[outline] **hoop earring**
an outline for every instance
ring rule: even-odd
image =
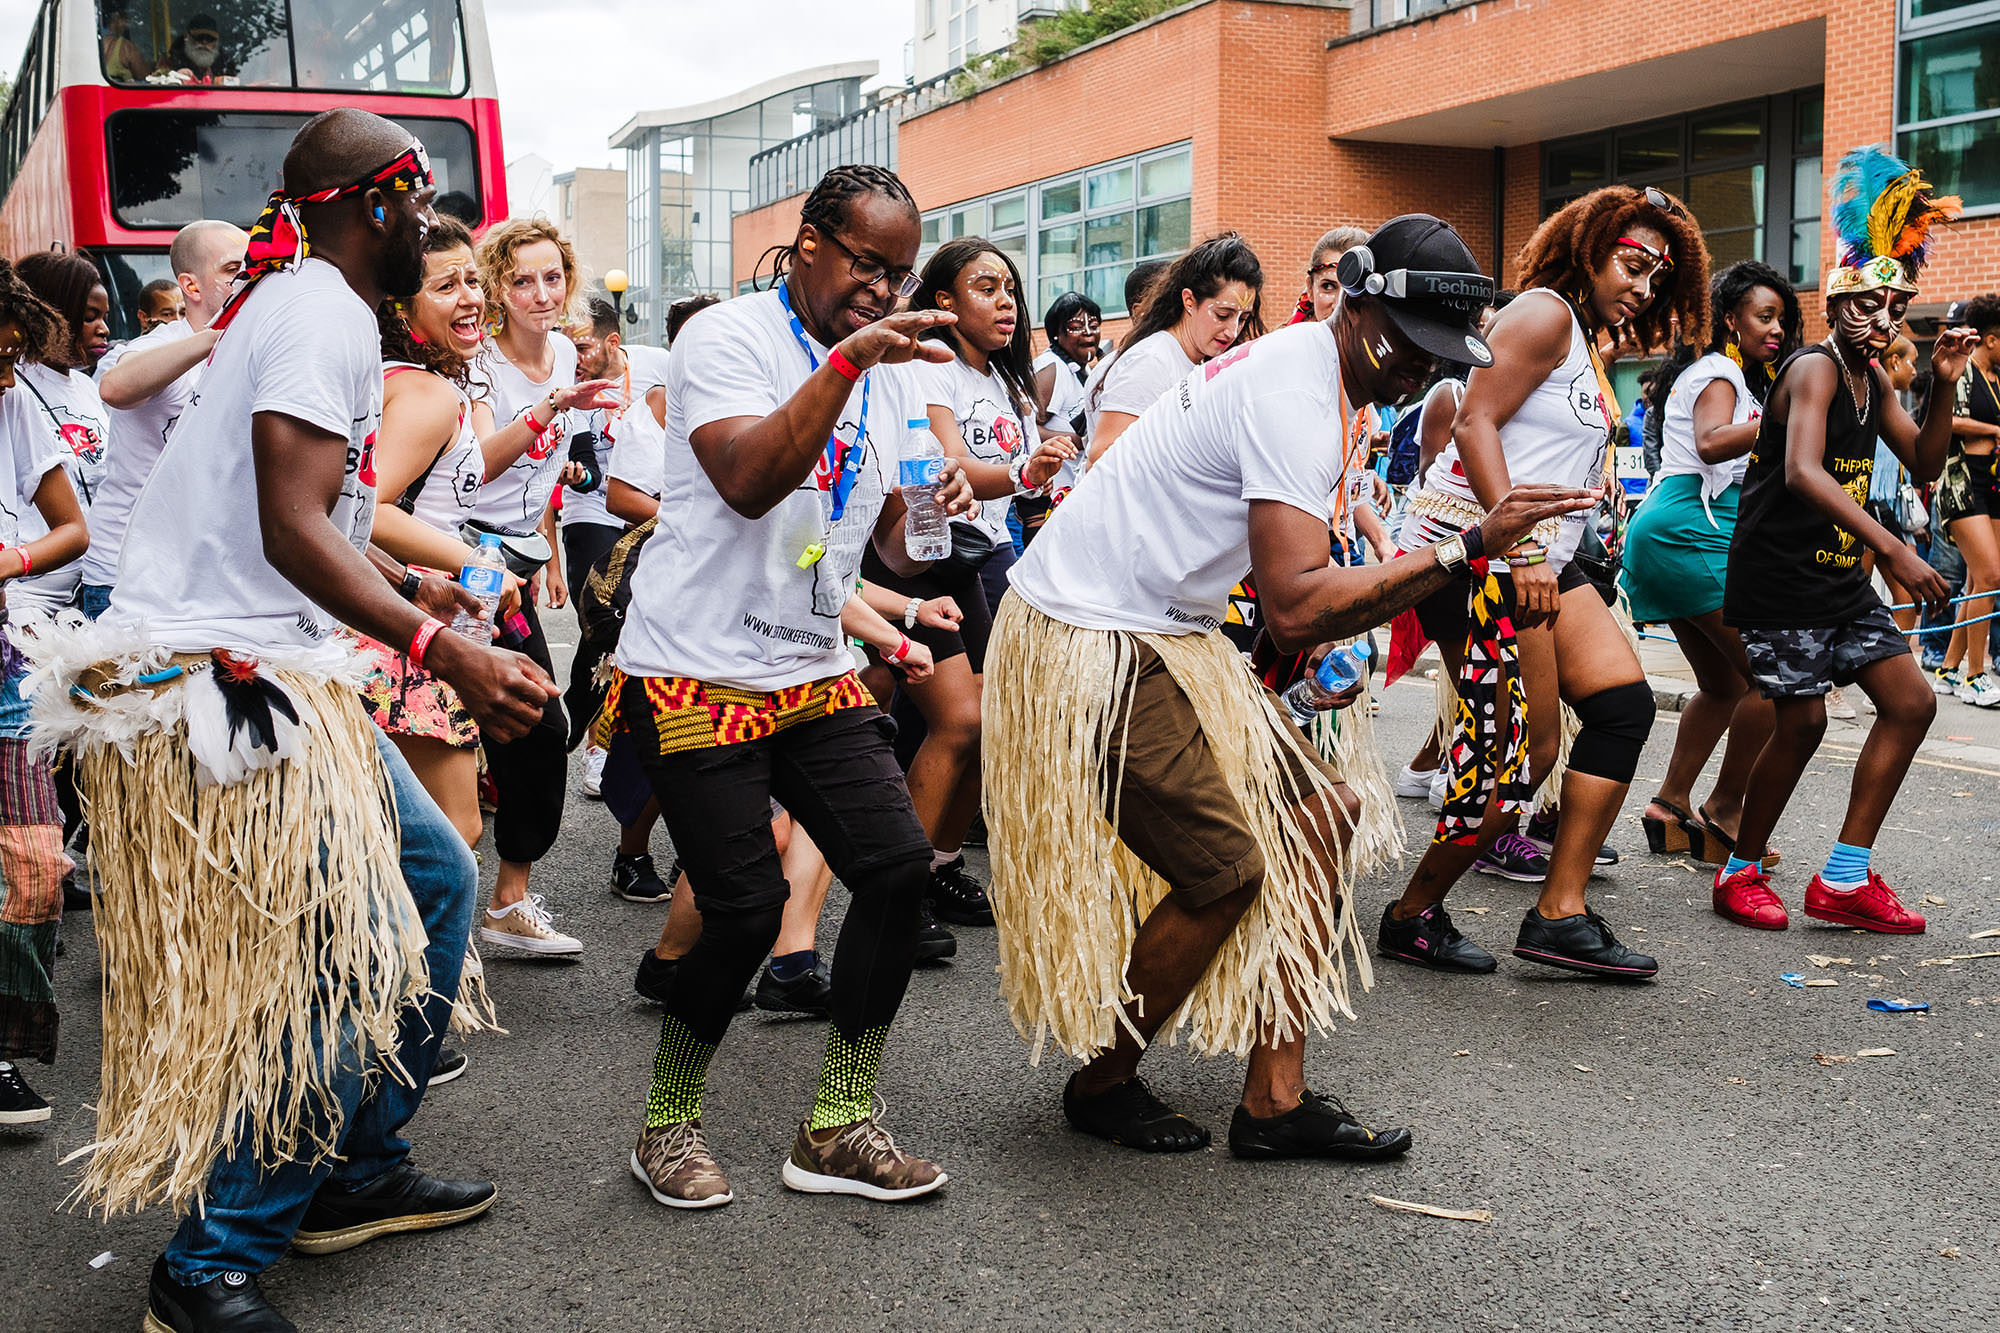
[[[1732,329],[1723,349],[1724,354],[1732,361],[1739,370],[1743,369],[1745,363],[1737,334]]]

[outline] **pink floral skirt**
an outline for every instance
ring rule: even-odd
[[[454,748],[471,749],[479,744],[478,726],[454,689],[447,683],[429,671],[412,663],[406,654],[363,635],[359,642],[374,660],[373,668],[358,690],[376,725],[388,734],[438,740]]]

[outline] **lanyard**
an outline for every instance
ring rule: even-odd
[[[1587,355],[1600,389],[1599,407],[1607,428],[1607,442],[1603,479],[1607,492],[1617,484],[1616,461],[1616,449],[1619,433],[1618,399],[1597,346],[1595,336],[1588,323],[1582,319],[1580,307],[1574,302],[1570,302],[1585,343]]]
[[[827,533],[840,522],[861,466],[870,392],[870,374],[864,374],[861,381],[862,392],[860,412],[853,442],[843,447],[835,432],[830,433],[823,454],[823,464],[829,479],[830,506],[827,521]],[[794,338],[816,373],[820,363],[791,304],[786,282],[780,280],[776,290],[785,309]],[[805,548],[798,561],[799,568],[809,568],[825,554],[825,543],[823,538]]]

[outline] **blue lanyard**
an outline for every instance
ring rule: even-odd
[[[870,375],[864,374],[861,381],[862,393],[860,413],[853,443],[843,448],[835,433],[830,433],[823,454],[825,466],[831,478],[829,527],[839,524],[861,466],[869,401]],[[813,371],[817,371],[820,363],[791,304],[786,282],[780,280],[776,290],[785,308],[795,340],[807,356]]]

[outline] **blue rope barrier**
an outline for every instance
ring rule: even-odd
[[[2000,611],[1991,613],[1963,621],[1955,621],[1928,628],[1914,628],[1906,633],[1920,637],[1941,634],[1947,635],[1956,628],[1962,625],[1971,625],[2000,618]],[[1640,638],[1679,643],[1674,635],[1643,631],[1635,631]],[[1984,593],[1979,596],[1995,596],[1995,593]],[[1891,609],[1912,609],[1908,607],[1896,607]]]

